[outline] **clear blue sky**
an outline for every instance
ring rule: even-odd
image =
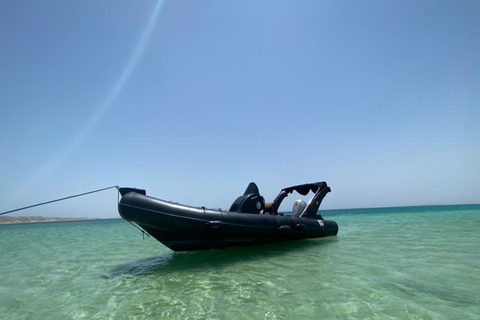
[[[252,180],[256,182],[267,201],[271,201],[282,187],[308,182],[327,180],[333,191],[325,200],[322,208],[343,208],[440,204],[480,203],[480,1],[220,1],[36,1],[0,0],[0,211],[117,184],[145,188],[151,196],[192,205],[227,208]],[[98,194],[17,213],[20,215],[118,217],[114,189]]]

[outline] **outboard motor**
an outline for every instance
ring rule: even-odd
[[[261,210],[263,210],[265,205],[265,201],[263,197],[259,193],[258,188],[255,183],[251,182],[244,193],[244,195],[237,198],[228,211],[233,212],[239,212],[248,213],[259,214]]]
[[[305,209],[307,205],[304,200],[296,200],[294,203],[292,210],[292,215],[295,216],[300,216]]]

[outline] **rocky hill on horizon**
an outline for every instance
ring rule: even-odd
[[[72,221],[93,220],[98,220],[97,218],[77,217],[53,217],[33,216],[0,216],[0,224],[4,224],[27,223],[49,222],[60,221]]]

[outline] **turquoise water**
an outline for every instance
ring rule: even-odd
[[[480,205],[470,206],[421,207],[323,211],[324,218],[336,220],[340,227],[339,236],[330,238],[306,240],[283,244],[188,253],[174,253],[152,238],[142,239],[141,233],[123,220],[7,225],[0,226],[0,318],[7,319],[480,319]]]

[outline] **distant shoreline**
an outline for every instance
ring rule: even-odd
[[[66,217],[53,217],[33,216],[0,216],[0,225],[7,224],[31,223],[53,222],[62,221],[80,221],[99,220],[103,220],[103,219],[83,217],[78,218]]]

